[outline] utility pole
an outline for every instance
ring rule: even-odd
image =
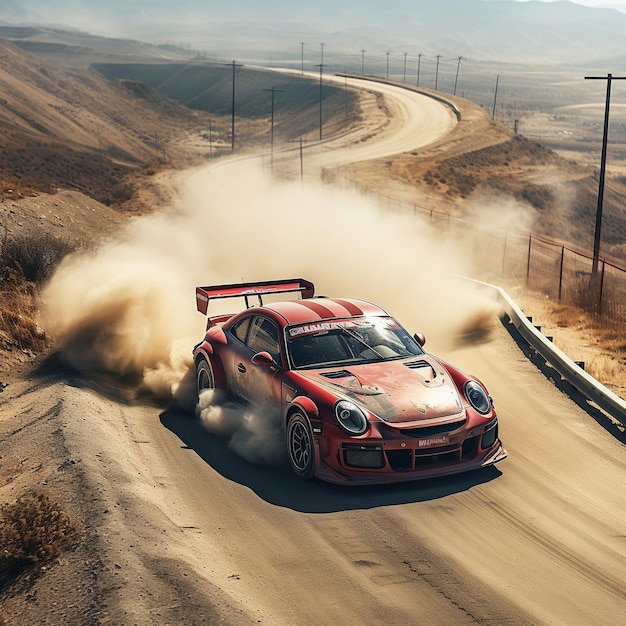
[[[386,80],[389,80],[389,61],[390,51],[387,51],[386,54]]]
[[[455,79],[454,90],[453,95],[456,96],[457,87],[459,72],[460,64],[463,57],[459,55],[458,60],[456,74]]]
[[[243,67],[242,65],[238,64],[233,59],[232,66],[232,105],[231,128],[231,152],[234,152],[235,148],[235,73],[237,67]]]
[[[435,91],[439,90],[438,89],[438,79],[439,63],[441,56],[442,55],[437,55],[436,58],[436,67],[435,86]]]
[[[597,274],[599,258],[602,220],[603,201],[605,181],[607,149],[608,143],[609,120],[611,89],[612,80],[626,80],[626,77],[615,77],[609,72],[606,77],[596,76],[586,76],[585,79],[592,80],[606,80],[607,82],[604,121],[601,157],[601,162],[595,226],[594,243],[592,273],[594,278]]]
[[[363,76],[365,75],[364,70],[364,66],[365,54],[366,50],[362,48],[361,53],[361,75]]]
[[[420,85],[420,75],[421,63],[422,53],[419,53],[418,56],[417,78],[417,81],[416,86],[419,87]]]
[[[322,141],[323,115],[323,84],[322,80],[324,64],[324,43],[321,43],[321,58],[319,66],[320,70],[319,89],[319,140]]]
[[[305,42],[301,42],[301,72],[303,75],[304,71],[304,50]]]
[[[497,100],[497,96],[499,80],[499,74],[497,74],[495,90],[494,95],[494,99],[492,113],[492,120],[495,119],[496,106]]]
[[[270,142],[271,162],[272,167],[273,165],[274,143],[274,110],[275,92],[282,92],[282,90],[279,90],[274,87],[270,89],[263,89],[267,92],[271,92],[271,123]]]
[[[324,66],[322,62],[319,65],[320,72],[319,85],[319,140],[322,141],[323,112],[323,81],[322,83],[323,68]]]
[[[408,52],[404,52],[404,64],[403,79],[403,83],[406,83],[406,75],[407,57]]]

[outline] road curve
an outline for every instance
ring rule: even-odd
[[[345,139],[340,138],[336,141],[329,141],[324,144],[321,157],[324,166],[328,166],[383,157],[415,150],[433,143],[451,131],[457,123],[457,119],[450,108],[434,99],[412,90],[399,88],[385,83],[369,82],[357,79],[344,79],[339,77],[332,77],[328,79],[341,84],[345,80],[349,86],[368,90],[384,96],[392,112],[388,126],[378,131],[372,141],[362,142],[358,132],[348,137],[349,144],[345,147]]]
[[[323,77],[324,84],[332,83],[340,87],[364,90],[385,97],[385,103],[391,113],[384,118],[384,123],[373,127],[370,120],[363,122],[362,126],[344,135],[328,136],[323,132],[323,141],[309,143],[305,143],[307,171],[311,166],[325,167],[389,156],[415,150],[433,143],[451,131],[458,121],[451,108],[433,98],[408,88],[402,88],[386,83],[339,76],[329,74]],[[287,69],[276,68],[268,71],[304,76],[316,80],[320,75],[313,72],[302,73]],[[239,160],[235,159],[216,164],[218,168],[233,166]],[[297,149],[287,148],[284,153],[292,153]],[[364,110],[364,115],[368,116],[368,111]]]

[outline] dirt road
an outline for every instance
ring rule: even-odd
[[[473,624],[616,624],[626,617],[626,500],[626,457],[623,440],[562,393],[529,362],[496,319],[485,339],[462,348],[446,344],[435,334],[432,345],[445,358],[484,379],[494,397],[509,458],[496,468],[449,478],[392,486],[349,489],[296,479],[286,467],[249,464],[181,407],[148,401],[116,378],[98,382],[51,360],[26,380],[12,382],[0,396],[0,433],[4,484],[16,491],[29,482],[65,493],[70,507],[83,526],[84,546],[47,572],[27,598],[9,600],[5,610],[15,623],[234,624]],[[343,281],[353,280],[349,270]]]

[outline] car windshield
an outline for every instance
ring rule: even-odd
[[[389,317],[361,317],[310,323],[288,327],[286,333],[288,351],[291,364],[295,368],[331,367],[340,365],[355,364],[392,360],[423,354],[422,348],[397,321]]]

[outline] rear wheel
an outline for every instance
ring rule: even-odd
[[[303,414],[296,412],[289,417],[287,429],[287,441],[289,457],[292,468],[295,474],[302,479],[311,479],[315,473],[315,460],[313,436],[307,419]]]
[[[205,358],[201,358],[196,365],[196,386],[198,397],[204,390],[216,388],[212,368]]]

